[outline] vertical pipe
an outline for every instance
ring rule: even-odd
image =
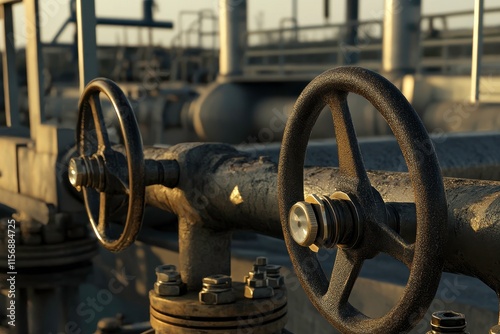
[[[153,20],[153,14],[154,0],[143,0],[143,20],[146,22],[152,22]]]
[[[473,42],[472,55],[471,78],[471,83],[470,102],[475,103],[479,100],[480,88],[480,79],[481,63],[482,51],[483,29],[484,0],[476,0],[474,10],[474,21]]]
[[[359,0],[346,0],[346,17],[345,21],[346,23],[346,27],[345,44],[351,46],[357,45],[358,31],[358,26]],[[354,64],[358,62],[359,55],[358,52],[349,53],[349,57],[347,57],[347,63]]]
[[[97,68],[96,33],[95,0],[77,0],[77,24],[78,46],[79,76],[80,91],[83,92],[86,84],[96,77],[98,72]]]
[[[243,74],[243,62],[244,50],[246,46],[247,18],[247,0],[241,0],[237,1],[231,0],[220,0],[219,5],[219,21],[220,47],[219,74],[222,76],[231,76]]]
[[[28,304],[28,324],[31,334],[35,334],[58,333],[59,327],[59,322],[55,319],[59,319],[59,294],[56,288],[38,289],[30,288],[28,296],[29,303]]]
[[[16,295],[16,325],[10,333],[14,334],[22,334],[29,333],[28,322],[28,311],[27,313],[28,305],[28,301],[27,292],[26,288],[18,288]]]
[[[418,53],[420,34],[421,0],[385,0],[385,4],[383,30],[383,40],[382,63],[383,72],[387,75],[401,75],[415,72],[418,61]]]
[[[20,125],[18,100],[19,96],[18,89],[17,71],[15,61],[16,56],[15,52],[13,22],[12,4],[7,3],[2,6],[3,11],[4,41],[3,66],[4,86],[4,93],[6,116],[6,125],[9,127],[15,127]]]
[[[189,291],[199,291],[202,286],[202,278],[214,274],[221,274],[230,275],[231,269],[230,265],[231,255],[230,249],[231,239],[231,232],[225,231],[217,231],[204,227],[198,222],[190,222],[187,218],[179,217],[179,254],[180,272],[184,283],[186,283]]]
[[[327,21],[328,23],[330,14],[329,1],[331,0],[324,0],[324,17],[326,23]]]
[[[27,30],[26,35],[26,64],[28,84],[28,102],[30,126],[30,134],[32,139],[36,139],[37,130],[39,125],[43,123],[45,119],[44,109],[43,78],[43,62],[40,38],[39,0],[24,0],[26,22],[29,22],[26,26]]]
[[[294,21],[296,26],[298,26],[298,0],[292,0],[292,17]]]

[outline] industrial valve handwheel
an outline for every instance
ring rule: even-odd
[[[145,202],[145,165],[141,135],[130,103],[119,87],[111,80],[99,78],[90,82],[86,87],[79,101],[79,116],[76,134],[77,138],[77,150],[80,157],[71,159],[69,166],[69,178],[72,185],[83,192],[86,210],[93,229],[100,242],[106,249],[116,252],[122,250],[134,242],[141,227]],[[99,97],[101,93],[107,96],[111,102],[118,118],[123,139],[125,157],[120,153],[113,150],[104,122],[104,118]],[[128,210],[125,223],[121,235],[115,239],[110,234],[108,221],[111,208],[110,202],[121,195],[128,197]]]
[[[374,72],[356,67],[339,67],[325,72],[314,79],[302,92],[287,123],[281,149],[278,172],[278,193],[281,221],[285,242],[298,278],[313,304],[330,323],[343,333],[405,333],[420,320],[429,306],[437,290],[443,265],[443,252],[447,219],[447,203],[440,168],[435,154],[421,151],[422,145],[431,143],[428,135],[417,114],[400,91],[387,80]],[[363,163],[347,102],[347,96],[349,92],[363,96],[382,114],[395,135],[407,164],[414,192],[417,225],[416,242],[407,244],[389,225],[388,211],[379,193],[372,187]],[[409,278],[401,298],[389,312],[380,318],[370,318],[350,304],[349,297],[364,260],[372,258],[380,252],[386,253],[407,265],[410,270]],[[325,105],[329,106],[332,112],[338,149],[339,167],[339,177],[336,183],[336,193],[332,196],[312,195],[304,200],[303,170],[306,148],[312,127]],[[328,279],[311,247],[332,248],[338,246],[332,274]]]

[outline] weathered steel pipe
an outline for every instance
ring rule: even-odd
[[[210,144],[183,144],[166,149],[146,149],[145,156],[149,159],[175,159],[179,162],[181,173],[178,186],[174,189],[158,186],[149,186],[145,195],[148,204],[173,212],[182,217],[190,216],[195,218],[190,220],[214,231],[241,230],[250,230],[276,237],[282,236],[277,200],[277,165],[264,158],[253,159],[243,155],[229,146]],[[446,270],[477,277],[494,289],[500,292],[500,222],[497,218],[500,214],[500,182],[459,179],[445,179],[445,187],[447,192],[449,220],[449,234],[446,253]],[[408,175],[401,173],[375,172],[369,174],[372,185],[378,190],[386,202],[413,202],[413,193]],[[338,170],[334,168],[320,167],[310,167],[305,169],[305,193],[327,194],[337,191]],[[189,252],[200,256],[198,263],[203,263],[203,256],[208,253],[205,246],[198,251],[190,248]],[[186,275],[196,275],[204,268],[188,268],[195,271],[195,274],[186,271]],[[411,231],[412,227],[405,226],[404,230]]]
[[[394,76],[414,72],[418,59],[418,52],[414,52],[418,49],[420,27],[421,7],[421,0],[385,0],[385,5],[383,29],[383,39],[382,62],[383,72]]]
[[[232,76],[242,74],[243,70],[243,51],[246,43],[243,37],[246,35],[247,23],[247,0],[242,0],[238,1],[222,0],[219,3],[219,19],[220,43],[219,74],[222,76]]]

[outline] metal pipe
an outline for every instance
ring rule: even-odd
[[[431,136],[432,141],[444,176],[452,177],[500,181],[500,151],[498,147],[500,143],[500,134],[493,133],[479,134],[475,133],[467,134],[448,134],[440,136]],[[359,138],[359,144],[367,170],[378,170],[406,172],[407,168],[397,142],[393,137],[379,137],[375,138]],[[308,166],[318,166],[323,167],[338,166],[337,146],[334,140],[309,143],[305,163]],[[279,142],[265,145],[241,145],[237,147],[241,152],[249,154],[253,157],[266,156],[273,162],[278,163],[280,148]],[[431,148],[428,143],[421,143],[422,154],[430,153]]]
[[[121,26],[141,27],[158,28],[162,28],[169,29],[173,27],[173,23],[171,22],[148,21],[142,20],[126,19],[104,18],[97,18],[96,24],[100,25]]]
[[[220,47],[219,72],[220,76],[233,76],[243,74],[243,55],[246,44],[247,18],[247,0],[241,0],[236,2],[232,0],[220,0],[219,5],[219,23]]]
[[[95,4],[95,0],[77,0],[76,8],[77,16],[78,55],[79,71],[79,82],[80,92],[83,92],[85,85],[98,76],[98,70],[96,38],[96,27]]]
[[[421,10],[421,0],[385,0],[385,5],[383,31],[382,69],[385,73],[395,75],[400,75],[414,72],[417,66],[418,56]]]
[[[28,324],[30,333],[34,334],[57,333],[59,330],[59,323],[54,319],[60,319],[59,309],[60,297],[57,288],[49,288],[45,289],[29,288],[28,291]]]
[[[6,125],[9,127],[16,127],[20,125],[19,108],[18,97],[19,99],[17,72],[15,61],[16,55],[14,40],[14,31],[13,20],[12,3],[6,3],[1,6],[3,14],[4,41],[3,64],[4,93],[6,117]]]
[[[277,166],[265,158],[251,159],[221,145],[199,144],[179,145],[167,150],[145,150],[145,157],[151,159],[177,159],[181,167],[181,180],[176,190],[160,186],[151,186],[147,188],[146,199],[148,204],[173,212],[182,217],[188,213],[194,218],[191,223],[202,224],[203,228],[217,231],[232,230],[249,230],[275,237],[282,237],[277,201]],[[444,180],[448,201],[449,229],[449,238],[446,251],[446,268],[450,271],[478,277],[492,288],[500,292],[500,252],[500,223],[497,218],[500,214],[500,182],[484,181],[448,178]],[[378,190],[385,202],[414,202],[414,194],[408,175],[403,173],[376,172],[368,174],[373,187]],[[338,189],[340,176],[336,168],[316,167],[305,168],[304,181],[305,193],[323,194],[327,195]],[[478,256],[479,251],[490,256]],[[404,225],[412,222],[400,222]]]
[[[347,26],[346,37],[346,44],[351,45],[355,45],[357,40],[357,34],[358,28],[357,23],[359,19],[358,15],[359,13],[359,0],[346,0],[346,22]]]
[[[480,81],[481,63],[483,40],[483,24],[484,4],[484,0],[476,0],[474,10],[474,20],[473,41],[472,54],[471,77],[471,89],[470,102],[475,103],[479,101],[480,87]]]

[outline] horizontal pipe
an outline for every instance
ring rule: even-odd
[[[500,180],[500,133],[477,133],[465,134],[443,134],[439,136],[430,136],[438,157],[443,176],[487,180]],[[407,168],[397,142],[393,137],[386,137],[368,138],[359,138],[359,143],[365,165],[368,170],[378,170],[407,172]],[[310,142],[306,156],[305,166],[338,166],[337,147],[334,140]],[[249,154],[254,157],[265,156],[274,162],[278,162],[280,147],[279,142],[263,145],[241,145],[236,147],[242,152]],[[431,148],[428,143],[421,143],[421,154],[427,154],[431,152]]]
[[[277,165],[266,158],[252,159],[225,145],[206,144],[182,144],[166,149],[146,149],[145,156],[149,159],[178,159],[181,172],[178,186],[174,189],[158,186],[149,186],[146,193],[146,203],[162,209],[173,212],[180,216],[196,217],[205,227],[217,230],[249,230],[278,238],[282,237],[277,201]],[[477,277],[498,292],[500,287],[500,223],[498,219],[500,212],[500,182],[445,178],[444,182],[448,200],[449,234],[446,252],[446,268],[450,271]],[[385,202],[414,202],[413,193],[407,173],[373,172],[368,174],[373,187],[378,190]],[[337,169],[330,167],[306,167],[304,176],[305,194],[311,193],[328,195],[337,190],[338,181],[340,177]]]

